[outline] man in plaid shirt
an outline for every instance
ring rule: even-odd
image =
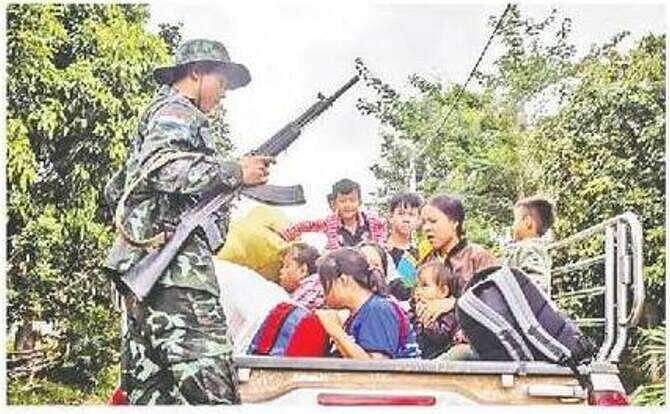
[[[288,241],[296,240],[302,233],[314,232],[325,233],[327,240],[326,249],[333,250],[343,247],[355,246],[364,241],[374,242],[384,247],[387,236],[387,226],[384,220],[371,213],[361,211],[361,190],[359,184],[349,179],[342,179],[335,183],[332,188],[333,206],[334,213],[323,219],[317,220],[310,220],[299,222],[283,231],[282,236]]]

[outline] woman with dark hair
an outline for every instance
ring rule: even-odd
[[[358,359],[389,358],[416,358],[419,352],[415,334],[406,312],[382,294],[384,287],[383,280],[368,263],[364,255],[355,249],[345,248],[326,255],[319,263],[318,271],[324,288],[326,305],[332,309],[320,309],[315,311],[326,331],[333,341],[338,352],[342,357]],[[335,309],[346,309],[350,311],[348,319],[342,324]]]
[[[432,251],[423,262],[436,260],[442,263],[454,274],[458,277],[458,289],[454,292],[452,297],[429,301],[420,306],[417,304],[417,317],[426,325],[433,323],[442,314],[450,311],[455,307],[456,300],[464,291],[475,273],[488,267],[498,265],[493,255],[481,246],[469,242],[465,236],[463,225],[465,218],[465,212],[461,201],[457,198],[450,195],[439,195],[432,198],[421,210],[422,228],[424,234],[432,246]],[[453,347],[453,355],[455,359],[472,358],[468,353],[456,356],[460,349]]]
[[[475,273],[483,269],[498,264],[493,255],[484,248],[467,240],[463,227],[465,212],[462,204],[459,199],[449,195],[439,195],[432,198],[421,210],[422,224],[422,229],[426,237],[432,246],[432,251],[424,261],[439,260],[460,278],[460,290],[457,295],[461,294]]]

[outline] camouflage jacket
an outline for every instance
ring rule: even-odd
[[[546,293],[550,293],[550,278],[551,260],[547,246],[547,241],[542,238],[530,238],[512,244],[507,247],[505,251],[505,258],[504,263],[511,267],[516,267],[522,270]]]
[[[221,184],[234,191],[241,185],[242,173],[239,164],[225,160],[225,155],[217,150],[208,129],[208,118],[187,99],[169,86],[164,86],[141,116],[137,132],[132,143],[131,153],[120,174],[112,179],[105,189],[105,197],[110,205],[117,208],[117,237],[109,253],[105,266],[121,275],[145,255],[149,247],[141,241],[152,238],[177,225],[180,215],[194,205],[200,195]],[[210,250],[205,237],[196,231],[189,238],[158,282],[163,285],[186,287],[206,291],[218,296],[219,291],[214,272]],[[226,236],[229,219],[229,205],[224,211],[220,211],[217,221],[223,240]]]

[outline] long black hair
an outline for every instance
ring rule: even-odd
[[[329,291],[333,284],[342,274],[346,274],[352,277],[360,286],[373,292],[373,293],[384,294],[386,290],[383,279],[371,269],[364,255],[356,249],[350,248],[342,248],[326,255],[319,261],[318,270],[319,276],[325,292]]]
[[[462,202],[456,197],[446,194],[442,194],[431,198],[428,204],[438,209],[450,219],[458,224],[456,230],[458,237],[462,239],[465,235],[465,230],[463,229],[463,225],[465,218],[465,211]]]
[[[465,218],[465,211],[462,202],[457,197],[446,194],[442,194],[431,198],[428,204],[438,209],[451,220],[457,222],[456,231],[459,241],[448,253],[444,263],[452,270],[451,258],[462,249],[466,247],[467,243],[463,226]]]

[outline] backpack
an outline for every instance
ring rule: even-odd
[[[458,300],[457,315],[463,331],[482,360],[513,361],[549,361],[570,367],[574,372],[578,363],[588,362],[594,355],[595,347],[566,315],[558,310],[547,295],[538,288],[522,270],[505,266],[488,268],[475,275],[466,291]]]
[[[329,337],[317,316],[313,313],[302,307],[289,302],[282,302],[273,308],[269,313],[262,324],[258,329],[247,351],[247,354],[295,357],[326,357]]]

